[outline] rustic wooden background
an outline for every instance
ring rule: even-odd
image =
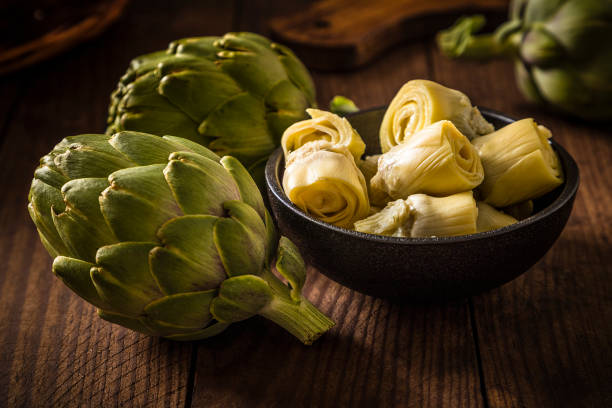
[[[132,1],[123,18],[101,37],[40,65],[0,78],[0,235],[0,406],[36,407],[129,406],[200,407],[393,407],[612,407],[612,138],[609,125],[595,126],[556,116],[523,102],[514,83],[511,63],[495,62],[483,64],[451,61],[440,55],[431,40],[415,41],[385,53],[370,65],[349,73],[313,73],[321,107],[335,94],[349,95],[362,109],[387,104],[401,85],[411,78],[429,78],[466,92],[475,103],[519,117],[532,116],[553,130],[554,137],[574,156],[581,170],[581,185],[570,222],[550,252],[532,269],[514,281],[492,291],[460,302],[443,305],[400,306],[346,289],[311,269],[305,294],[338,324],[312,347],[303,346],[277,326],[258,318],[236,325],[214,339],[191,343],[177,343],[136,334],[98,319],[93,308],[74,295],[50,273],[51,260],[39,242],[26,210],[27,194],[36,161],[64,136],[104,130],[109,93],[133,56],[163,48],[173,39],[201,35],[217,35],[233,30],[248,30],[266,34],[268,18],[300,10],[306,1]]]

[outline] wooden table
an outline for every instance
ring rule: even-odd
[[[612,137],[609,126],[595,126],[556,116],[523,102],[514,83],[511,63],[501,62],[482,64],[451,61],[441,56],[430,40],[414,42],[389,51],[367,67],[348,73],[314,73],[320,106],[325,107],[334,94],[345,94],[363,108],[387,104],[402,84],[412,78],[429,78],[466,92],[475,103],[519,117],[532,116],[553,130],[554,137],[574,156],[581,170],[581,185],[570,221],[556,244],[540,262],[521,277],[497,289],[460,302],[441,305],[402,306],[354,292],[311,270],[305,295],[336,321],[338,325],[311,347],[305,347],[281,329],[259,317],[236,325],[214,339],[190,343],[179,343],[143,336],[98,319],[93,309],[64,286],[50,271],[51,260],[41,245],[26,210],[28,186],[38,159],[66,135],[104,131],[108,97],[132,56],[164,48],[172,39],[201,35],[218,35],[231,30],[248,30],[267,34],[267,18],[296,10],[305,2],[271,1],[148,1],[133,1],[124,17],[104,35],[63,55],[32,68],[0,78],[0,184],[2,188],[0,218],[0,406],[40,407],[89,406],[238,407],[428,407],[612,407]]]

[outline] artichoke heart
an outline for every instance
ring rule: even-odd
[[[484,178],[483,169],[477,152],[470,142],[450,121],[442,120],[431,125],[414,134],[408,141],[394,147],[379,158],[378,163],[378,171],[371,181],[372,195],[376,204],[380,204],[380,197],[387,195],[392,199],[405,198],[412,194],[419,193],[441,196],[471,190],[480,184]]]
[[[477,231],[477,220],[478,210],[471,191],[464,192],[444,197],[434,197],[423,194],[415,194],[410,196],[407,200],[412,209],[414,220],[411,231],[411,237],[454,236],[472,234]]]
[[[530,117],[510,124],[491,134],[474,139],[472,142],[478,151],[485,171],[485,178],[479,190],[484,201],[496,207],[503,207],[539,197],[551,191],[563,182],[563,174],[559,160],[548,140],[551,136],[551,132],[543,126],[539,125]]]
[[[425,237],[465,235],[475,233],[477,229],[477,222],[478,210],[471,190],[445,197],[435,197],[422,194],[413,194],[405,200],[401,199],[390,202],[382,211],[355,223],[355,229],[360,232],[399,237]]]
[[[354,226],[356,231],[373,234],[400,237],[411,237],[410,232],[413,220],[411,208],[407,200],[399,199],[386,204],[388,205],[380,211],[362,220],[357,221]]]
[[[298,149],[306,143],[319,140],[327,141],[336,146],[343,146],[347,148],[353,156],[355,161],[358,162],[365,151],[365,144],[359,134],[352,127],[346,118],[342,118],[333,113],[315,109],[306,109],[311,119],[302,121],[295,123],[285,130],[282,137],[281,143],[285,156]]]
[[[517,219],[498,210],[484,202],[478,200],[477,205],[478,211],[477,228],[477,232],[483,232],[498,229],[518,222]]]
[[[334,145],[326,141],[317,141],[308,143],[287,156],[287,163],[283,178],[283,188],[289,199],[305,212],[323,221],[341,227],[350,228],[356,220],[366,217],[369,213],[370,207],[364,177],[357,167],[351,154],[346,147]]]
[[[385,153],[393,147],[407,141],[418,131],[440,120],[450,120],[466,136],[470,139],[479,135],[483,135],[494,131],[494,127],[483,118],[478,108],[472,106],[470,99],[460,91],[448,88],[434,82],[426,80],[412,80],[403,85],[392,101],[385,113],[380,129],[380,141],[382,152]]]

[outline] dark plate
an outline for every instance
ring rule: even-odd
[[[306,261],[330,278],[346,286],[369,295],[406,300],[425,300],[463,297],[494,288],[515,278],[530,268],[548,251],[560,234],[566,224],[572,209],[579,182],[579,172],[575,161],[557,142],[550,142],[558,154],[565,173],[565,182],[552,192],[534,201],[535,210],[534,215],[517,223],[494,231],[455,237],[417,238],[399,238],[366,234],[333,226],[313,218],[291,203],[282,190],[281,183],[284,165],[282,148],[278,148],[269,158],[265,172],[267,189],[271,207],[281,233],[291,239],[300,249]],[[348,119],[367,144],[366,154],[380,154],[378,131],[385,107],[352,114]],[[485,118],[497,128],[510,124],[514,119],[490,110],[480,109]]]

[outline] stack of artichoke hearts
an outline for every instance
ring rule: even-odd
[[[312,119],[299,122],[288,128],[283,135],[282,144],[286,157],[283,186],[289,199],[304,211],[328,223],[366,233],[403,237],[458,236],[497,229],[518,222],[510,213],[525,219],[533,208],[533,200],[551,191],[564,181],[559,159],[548,141],[551,132],[531,119],[520,120],[495,131],[464,93],[427,80],[412,80],[402,87],[386,111],[380,129],[381,155],[362,157],[365,145],[348,121],[329,112],[311,111]]]

